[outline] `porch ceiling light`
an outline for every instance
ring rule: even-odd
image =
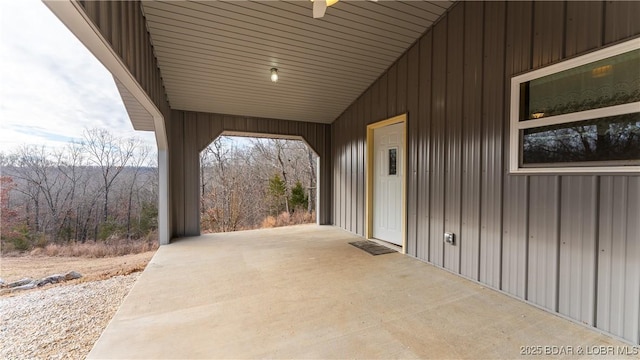
[[[324,16],[326,11],[327,7],[331,6],[338,2],[340,0],[310,0],[313,4],[313,12],[312,14],[314,19],[321,18]]]
[[[325,0],[327,6],[331,6],[338,2],[340,0]],[[311,2],[314,2],[314,0],[311,0]]]
[[[278,81],[278,69],[276,68],[272,68],[270,69],[271,75],[271,81],[275,83]]]

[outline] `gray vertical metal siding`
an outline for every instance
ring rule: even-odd
[[[209,118],[208,114],[204,113],[197,113],[196,117],[198,133],[197,134],[197,149],[204,149],[210,142],[210,138],[211,130]]]
[[[347,151],[349,148],[349,139],[347,139],[347,122],[343,120],[339,136],[341,140],[341,153],[340,157],[341,163],[340,167],[341,171],[340,177],[343,190],[342,190],[340,206],[341,223],[343,228],[350,230],[350,225],[349,227],[347,210],[351,203],[349,198],[351,194],[349,184],[347,183],[348,171],[347,166],[350,166],[347,162]]]
[[[420,194],[418,188],[418,158],[420,153],[418,149],[419,130],[418,126],[419,120],[418,105],[420,65],[420,43],[416,43],[410,49],[407,54],[407,91],[406,112],[408,113],[407,136],[407,155],[408,159],[407,180],[407,194],[413,194],[415,195],[407,198],[407,253],[413,256],[418,256],[416,247],[417,237],[418,212],[417,205]],[[402,108],[400,103],[398,108]]]
[[[337,186],[334,201],[336,205],[335,224],[346,229],[344,225],[343,216],[344,211],[343,209],[345,188],[343,179],[343,169],[344,165],[343,158],[343,149],[344,143],[342,126],[336,126],[335,139],[336,153],[335,162],[336,160],[335,174],[337,181]]]
[[[359,136],[357,136],[351,144],[349,164],[350,164],[351,186],[351,207],[350,212],[351,232],[356,233],[357,231],[357,224],[358,214],[357,216],[358,199],[357,178],[358,172],[357,168],[360,161],[357,154]],[[353,107],[353,112],[352,116],[355,121],[351,122],[348,131],[356,134],[359,132],[357,128],[357,120],[359,109],[358,107]]]
[[[344,148],[345,156],[344,155],[345,172],[344,170],[346,192],[344,202],[344,220],[345,228],[352,232],[353,232],[352,211],[356,203],[353,201],[354,191],[352,184],[353,168],[355,164],[352,160],[353,141],[351,139],[345,142]],[[355,133],[353,121],[346,121],[342,123],[344,126],[343,133]],[[352,119],[355,108],[351,107],[345,117]]]
[[[323,153],[326,155],[320,159],[321,168],[320,169],[320,175],[318,181],[320,196],[318,205],[324,204],[324,208],[317,215],[320,224],[332,224],[334,216],[332,179],[334,179],[334,175],[333,158],[334,160],[333,151],[334,147],[333,144],[332,127],[328,126],[329,127],[324,127],[323,131],[315,131],[317,139],[319,140],[318,144],[322,144]]]
[[[357,140],[357,182],[356,186],[357,196],[357,226],[355,230],[356,234],[364,234],[365,220],[365,195],[366,197],[365,188],[365,168],[364,170],[365,156],[366,128],[364,120],[365,116],[365,101],[364,97],[368,94],[364,94],[358,104],[358,116],[355,130],[358,135]]]
[[[551,310],[557,311],[558,301],[557,302],[559,278],[558,268],[559,246],[559,205],[558,198],[560,194],[559,183],[561,179],[557,176],[532,176],[531,181],[530,193],[529,236],[529,247],[528,300]],[[555,62],[563,57],[563,46],[564,42],[563,29],[565,24],[564,17],[565,3],[557,2],[535,2],[533,9],[533,27],[532,64],[535,69]]]
[[[396,61],[389,69],[387,73],[388,77],[387,84],[387,113],[386,111],[388,117],[394,116],[398,114],[397,109],[397,100],[398,96],[397,87],[397,80],[398,64]]]
[[[340,163],[339,162],[339,147],[340,141],[338,137],[338,126],[331,126],[332,152],[332,164],[333,184],[332,195],[333,199],[332,206],[333,210],[332,223],[337,226],[340,226],[338,222],[340,217],[339,216],[339,207],[340,201],[338,195],[341,189],[341,186],[339,182]]]
[[[483,72],[483,17],[484,5],[480,2],[474,2],[465,6],[464,37],[464,67],[462,117],[462,178],[461,209],[460,250],[461,254],[460,273],[464,276],[477,280],[479,279],[480,229],[480,184],[481,170],[482,92],[476,90],[482,88]]]
[[[464,53],[464,7],[454,7],[449,14],[447,24],[447,45],[447,69],[446,92],[445,149],[444,157],[445,161],[445,215],[444,230],[458,235],[457,245],[444,244],[444,268],[460,273],[460,268],[461,230],[461,200],[462,180],[461,176],[462,154],[462,127],[463,79],[463,56],[458,55]]]
[[[372,85],[365,93],[363,99],[363,113],[361,126],[362,126],[361,130],[363,147],[362,149],[363,153],[361,159],[363,162],[363,185],[361,190],[363,195],[362,214],[363,226],[362,233],[357,233],[364,237],[367,226],[366,211],[366,198],[367,194],[366,189],[366,178],[369,164],[367,164],[366,158],[367,154],[366,131],[366,127],[368,123],[373,117],[373,104],[375,101],[375,95],[374,88]]]
[[[559,303],[558,311],[563,314],[586,324],[593,325],[595,310],[596,263],[597,217],[597,193],[598,179],[594,176],[568,176],[563,178],[561,190],[560,220]]]
[[[595,324],[597,254],[598,228],[598,196],[599,178],[595,176],[563,176],[561,191],[559,285],[559,312],[583,323],[591,325]],[[567,2],[566,9],[565,56],[572,56],[602,46],[603,2]]]
[[[361,161],[358,156],[358,149],[360,137],[361,136],[357,135],[352,143],[351,150],[351,183],[352,193],[351,200],[352,198],[351,215],[351,230],[353,233],[357,233],[358,223],[358,168]],[[349,131],[357,134],[359,133],[359,129],[357,127],[360,108],[359,106],[353,108],[354,112],[353,117],[355,121],[351,123]]]
[[[346,123],[344,120],[339,127],[338,137],[340,146],[339,153],[339,173],[341,189],[339,204],[339,225],[345,229],[349,230],[347,222],[346,209],[348,201],[347,196],[349,196],[349,189],[346,182],[347,167],[346,156],[347,143],[345,140]]]
[[[533,176],[530,181],[529,218],[529,247],[528,296],[527,300],[553,311],[557,311],[557,299],[559,244],[558,240],[559,226],[559,176]]]
[[[529,217],[529,177],[515,177],[506,175],[504,180],[503,235],[502,258],[502,276],[501,289],[508,293],[524,299],[527,299],[527,279],[528,275],[529,247],[528,219]]]
[[[196,139],[197,139],[198,129],[197,113],[187,113],[184,117],[184,154],[182,162],[184,168],[185,184],[183,188],[184,194],[184,213],[185,235],[191,236],[200,234],[200,195],[199,176],[200,172],[199,161],[199,154],[202,149],[198,149]],[[197,178],[196,186],[190,186],[193,177]]]
[[[532,56],[534,68],[538,68],[552,63],[557,61],[563,57],[563,48],[564,40],[563,29],[565,24],[564,17],[564,11],[565,3],[561,2],[534,2],[533,25],[534,32],[533,39],[533,51]]]
[[[500,288],[501,274],[502,209],[503,139],[504,97],[506,92],[504,88],[505,16],[506,4],[497,2],[486,2],[484,16],[484,54],[485,60],[483,65],[482,140],[482,171],[480,191],[481,202],[480,213],[480,268],[479,275],[480,281],[494,288]]]
[[[381,82],[382,78],[380,78],[370,87],[371,93],[371,101],[369,105],[370,107],[369,114],[370,118],[365,119],[365,123],[366,125],[370,124],[380,117],[380,113],[378,109],[379,104],[380,100],[380,92]]]
[[[388,104],[388,87],[387,89],[388,83],[389,73],[385,72],[377,81],[379,83],[377,105],[377,117],[370,122],[375,122],[376,119],[381,120],[385,119],[394,115],[388,114],[387,102]]]
[[[640,21],[638,21],[638,15],[640,12],[640,2],[636,1],[606,1],[604,4],[604,43],[607,44],[615,42],[627,38],[632,35],[640,33]]]
[[[334,159],[344,159],[344,151],[357,143],[366,125],[404,112],[408,112],[407,253],[564,315],[635,343],[640,343],[640,176],[508,175],[509,84],[512,76],[640,34],[640,22],[636,21],[640,2],[459,2],[352,105],[356,113],[347,110],[331,125],[336,149]],[[345,184],[335,175],[333,200],[350,209],[355,205],[358,215],[364,204],[343,197]],[[442,233],[451,229],[458,234],[458,246],[453,250],[443,245]],[[353,165],[345,161],[336,164],[335,171],[348,171]],[[334,224],[345,227],[339,216],[334,216]],[[349,161],[365,161],[364,154]],[[406,92],[403,78],[406,70]]]
[[[419,99],[418,143],[419,154],[418,158],[419,162],[418,175],[418,219],[417,242],[416,246],[418,258],[427,261],[431,261],[430,252],[430,220],[431,216],[430,207],[431,202],[430,197],[431,172],[430,163],[431,152],[430,147],[432,116],[431,118],[432,102],[432,65],[433,43],[433,32],[430,31],[425,34],[420,41]],[[408,193],[409,198],[415,195]]]
[[[397,93],[395,110],[390,113],[401,114],[407,112],[407,96],[408,74],[408,51],[397,60],[397,66],[396,93]]]
[[[640,261],[640,220],[640,177],[629,177],[603,176],[600,180],[600,194],[598,244],[597,304],[596,327],[639,344],[640,306]]]
[[[446,102],[447,48],[447,18],[444,18],[433,27],[433,49],[439,50],[434,52],[432,58],[433,63],[432,76],[433,81],[432,88],[431,139],[430,175],[431,179],[430,186],[431,197],[430,241],[430,260],[434,265],[444,266],[444,246],[443,242],[445,205],[445,142]]]
[[[170,182],[171,186],[179,189],[184,187],[185,183],[184,176],[184,163],[180,160],[184,158],[184,129],[182,121],[171,121],[168,140],[171,150],[170,154],[171,178]],[[184,201],[184,192],[180,191],[171,191],[172,217],[171,221],[172,225],[172,236],[185,234],[185,227],[184,218],[185,214]],[[180,114],[173,111],[171,117],[176,117]]]
[[[603,10],[604,4],[601,2],[568,2],[566,8],[566,37],[565,56],[571,56],[589,50],[594,49],[602,45],[603,40],[602,37]]]
[[[520,298],[527,298],[528,244],[528,221],[529,177],[523,176],[511,176],[505,171],[503,186],[503,243],[502,266],[502,290]],[[533,4],[529,2],[512,2],[507,6],[507,29],[505,61],[505,74],[516,74],[531,68],[531,64],[532,10]],[[509,140],[509,131],[504,131],[504,158],[506,165],[509,160],[508,148]],[[505,129],[509,127],[509,117],[505,115],[503,125]],[[505,89],[510,86],[510,78],[505,76]],[[508,114],[509,102],[505,101],[505,114]],[[527,38],[530,41],[522,41]]]
[[[626,178],[628,187],[627,196],[628,196],[626,213],[627,231],[627,251],[625,259],[626,269],[626,274],[627,294],[625,308],[625,312],[630,318],[625,321],[624,332],[619,336],[633,341],[635,335],[635,342],[640,345],[640,260],[640,226],[640,194],[640,176]],[[637,323],[634,319],[638,319]]]

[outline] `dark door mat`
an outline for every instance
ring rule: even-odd
[[[380,255],[384,254],[393,253],[397,251],[371,241],[365,240],[361,240],[363,241],[349,242],[349,244],[354,246],[367,252],[372,255]]]

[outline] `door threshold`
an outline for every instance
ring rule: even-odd
[[[402,248],[403,247],[396,244],[395,244],[382,240],[374,238],[370,238],[367,240],[375,242],[383,246],[387,247],[396,251],[400,253],[403,253]]]

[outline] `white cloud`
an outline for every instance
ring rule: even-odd
[[[106,128],[114,134],[123,137],[136,136],[155,148],[154,133],[134,131],[110,73],[39,0],[22,0],[18,1],[0,1],[0,151],[8,151],[22,144],[34,144],[59,147],[74,139],[81,139],[84,128]]]

